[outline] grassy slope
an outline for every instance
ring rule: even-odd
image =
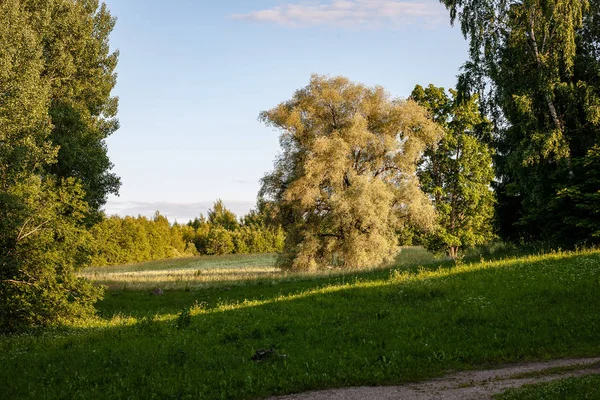
[[[327,387],[400,383],[441,375],[447,370],[477,368],[505,362],[564,357],[600,355],[600,295],[600,252],[581,254],[560,254],[503,261],[478,263],[450,269],[431,266],[418,272],[411,268],[311,279],[305,278],[264,281],[238,286],[209,288],[199,291],[171,291],[160,297],[149,296],[146,291],[110,291],[100,307],[104,319],[37,337],[28,336],[0,338],[0,376],[4,377],[3,391],[17,398],[251,398]],[[257,349],[273,347],[288,357],[270,362],[254,363],[250,359]],[[180,329],[183,321],[176,316],[182,307],[192,305],[196,299],[204,306],[193,309],[190,324]]]

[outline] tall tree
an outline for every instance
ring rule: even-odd
[[[470,59],[459,82],[463,93],[476,92],[483,93],[485,109],[494,119],[496,126],[498,193],[498,216],[500,232],[505,238],[517,241],[543,240],[565,245],[588,241],[589,235],[566,221],[579,218],[577,200],[563,196],[574,185],[586,179],[583,159],[598,141],[600,90],[598,78],[598,31],[597,26],[598,0],[529,0],[525,1],[469,0],[441,0],[450,10],[452,20],[459,19],[464,34],[470,41]]]
[[[272,201],[281,224],[286,232],[286,241],[280,262],[283,266],[296,269],[311,269],[333,266],[350,268],[373,266],[392,259],[398,252],[396,229],[408,221],[421,226],[433,226],[434,213],[429,201],[420,189],[416,173],[416,164],[426,146],[438,141],[442,133],[440,127],[427,118],[425,110],[412,101],[393,100],[381,87],[368,88],[342,77],[328,78],[323,76],[313,75],[308,86],[297,91],[292,99],[260,114],[263,121],[281,131],[280,141],[283,151],[276,163],[274,171],[263,178],[260,197]]]
[[[444,251],[455,259],[463,249],[488,242],[493,236],[494,195],[491,189],[494,173],[491,150],[488,145],[491,128],[490,123],[480,114],[476,95],[465,101],[458,101],[456,91],[450,89],[450,97],[444,89],[430,85],[426,88],[417,85],[411,94],[410,98],[426,108],[434,120],[444,128],[445,134],[442,140],[426,150],[418,172],[423,191],[431,197],[438,214],[438,229],[426,236],[425,243],[430,251]]]
[[[22,4],[28,15],[30,23],[41,39],[43,67],[42,74],[49,84],[49,114],[53,128],[49,138],[59,151],[55,162],[47,166],[47,171],[60,178],[77,178],[82,185],[90,208],[88,222],[92,223],[98,220],[101,207],[106,203],[107,194],[118,194],[120,179],[111,171],[112,165],[107,155],[105,139],[118,128],[117,113],[118,99],[110,94],[116,83],[115,69],[119,52],[110,52],[109,37],[115,23],[115,18],[111,16],[105,4],[99,5],[98,0],[23,0]]]
[[[0,331],[12,331],[28,326],[37,326],[90,314],[101,291],[75,276],[73,271],[85,261],[87,241],[86,231],[79,226],[88,209],[81,186],[74,178],[57,179],[46,171],[56,160],[57,148],[49,138],[52,126],[49,121],[50,80],[44,73],[44,54],[41,36],[32,22],[32,16],[20,0],[7,0],[0,2],[0,106]]]

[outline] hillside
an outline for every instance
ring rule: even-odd
[[[0,338],[0,375],[4,377],[4,391],[18,398],[203,398],[254,398],[331,387],[396,384],[439,376],[450,370],[466,370],[493,366],[502,363],[600,355],[600,340],[597,334],[600,324],[600,251],[562,253],[459,265],[436,262],[360,273],[315,277],[289,275],[193,290],[166,290],[164,296],[151,296],[148,290],[111,290],[99,305],[101,317],[38,334]],[[271,356],[253,361],[258,349],[275,349]]]

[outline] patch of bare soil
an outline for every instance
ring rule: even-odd
[[[279,400],[329,400],[333,399],[356,400],[389,400],[393,399],[412,400],[455,399],[468,400],[491,399],[494,394],[500,393],[510,388],[516,388],[524,385],[592,374],[600,374],[600,357],[598,358],[568,359],[556,360],[545,362],[514,364],[502,367],[497,369],[459,372],[441,378],[398,386],[356,387],[308,392],[273,398]]]

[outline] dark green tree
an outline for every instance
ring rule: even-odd
[[[188,223],[186,225],[194,229],[199,229],[199,228],[207,223],[207,221],[203,214],[199,214],[201,215],[198,217],[196,217],[192,220],[188,221]]]
[[[115,24],[115,18],[111,16],[105,4],[99,5],[98,0],[23,0],[21,4],[33,28],[39,36],[43,60],[42,75],[49,85],[49,114],[52,125],[49,140],[59,151],[55,162],[46,166],[47,171],[60,178],[77,178],[85,191],[85,200],[89,203],[88,223],[97,222],[101,216],[99,211],[105,203],[108,194],[117,194],[121,181],[111,170],[113,166],[108,157],[105,139],[118,129],[117,113],[118,99],[110,94],[116,83],[115,69],[119,52],[111,52],[109,44],[109,36]]]
[[[80,182],[73,178],[58,178],[48,173],[49,167],[55,163],[58,149],[50,140],[51,126],[49,119],[51,80],[44,73],[44,51],[40,33],[32,22],[33,18],[20,0],[7,0],[0,3],[0,92],[2,96],[0,103],[0,331],[14,331],[25,327],[40,326],[88,315],[93,312],[93,304],[100,295],[101,291],[75,275],[75,270],[87,262],[89,237],[81,225],[88,208]]]
[[[455,258],[466,249],[486,242],[493,238],[494,195],[490,187],[494,176],[491,151],[486,142],[490,139],[491,124],[480,114],[476,96],[464,101],[458,101],[456,90],[450,90],[450,97],[443,88],[430,85],[426,88],[417,85],[409,97],[428,110],[434,121],[444,128],[445,134],[440,141],[426,150],[418,171],[422,189],[431,197],[437,212],[438,227],[433,233],[425,235],[424,243],[429,250],[437,252],[445,252],[451,257]]]
[[[450,10],[452,20],[459,19],[463,32],[470,42],[470,57],[459,80],[460,91],[465,95],[477,92],[483,96],[483,110],[495,121],[497,154],[496,159],[498,182],[496,189],[498,200],[497,212],[499,232],[503,238],[519,242],[545,241],[563,246],[589,242],[592,238],[583,230],[568,222],[580,219],[580,207],[577,198],[564,195],[586,180],[586,166],[593,158],[585,160],[598,141],[600,106],[598,7],[598,1],[560,0],[499,1],[493,0],[441,0]]]

